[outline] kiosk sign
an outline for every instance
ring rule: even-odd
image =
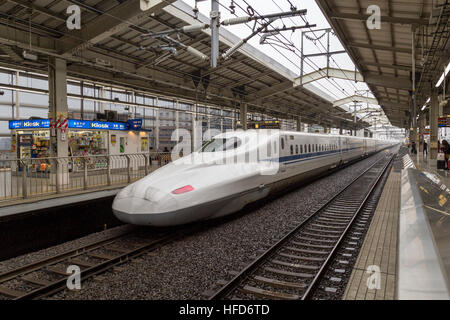
[[[62,120],[62,121],[58,119],[56,126],[61,129],[64,122],[64,129],[68,128],[75,129],[87,129],[110,130],[128,130],[127,123],[114,122],[94,121],[82,120],[68,119]],[[9,121],[9,129],[29,129],[46,128],[50,128],[50,119],[40,119],[36,120],[13,120]]]
[[[46,128],[50,128],[50,120],[48,119],[37,119],[35,120],[15,120],[9,121],[9,129],[27,129]]]

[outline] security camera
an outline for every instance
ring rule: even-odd
[[[36,61],[38,60],[38,56],[36,54],[29,52],[28,53],[25,49],[23,52],[23,57],[28,60]]]
[[[3,96],[4,95],[4,91],[0,91],[0,96]]]

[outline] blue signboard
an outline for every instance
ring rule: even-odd
[[[69,128],[80,129],[90,129],[90,121],[83,120],[79,120],[69,119],[68,122],[68,126]]]
[[[114,122],[92,121],[84,120],[80,120],[68,119],[68,128],[77,129],[86,129],[109,130],[128,130],[127,123]],[[15,120],[9,121],[9,129],[27,129],[50,128],[50,119],[41,119],[39,120]]]
[[[50,127],[50,123],[49,119],[37,119],[35,120],[15,120],[9,121],[9,128],[12,129],[27,129],[44,128],[48,128]]]
[[[9,129],[18,129],[22,128],[22,121],[20,120],[11,120],[13,121],[9,121]]]
[[[127,121],[127,123],[128,129],[133,130],[140,130],[142,128],[143,120],[141,119],[131,119]]]

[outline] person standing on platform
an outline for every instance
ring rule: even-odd
[[[411,144],[411,154],[417,154],[416,145],[417,144],[413,141]]]
[[[428,149],[427,151],[428,145],[426,141],[424,141],[423,144],[423,155],[425,158],[428,154]]]

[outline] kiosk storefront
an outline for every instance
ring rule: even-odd
[[[68,143],[68,156],[111,155],[146,153],[149,151],[149,138],[148,134],[151,130],[143,130],[140,124],[143,122],[136,119],[128,123],[80,120],[69,119],[67,135]],[[51,143],[50,132],[50,119],[39,119],[37,120],[15,120],[9,121],[9,127],[12,131],[12,151],[21,159],[50,157],[50,147]]]

